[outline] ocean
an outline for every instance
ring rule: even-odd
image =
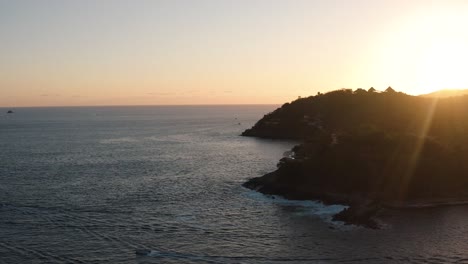
[[[0,109],[0,263],[468,263],[468,206],[456,206],[387,212],[383,217],[384,229],[374,230],[331,222],[332,215],[345,207],[338,205],[327,206],[315,201],[290,201],[277,197],[268,197],[242,187],[242,182],[275,170],[277,162],[298,142],[280,141],[241,137],[240,133],[277,106],[162,106],[114,107],[16,108],[14,114],[6,114],[8,109]]]

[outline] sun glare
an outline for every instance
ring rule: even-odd
[[[382,80],[386,80],[395,86],[402,85],[401,89],[408,93],[416,95],[429,93],[437,90],[448,89],[468,89],[468,76],[465,71],[468,60],[468,32],[465,28],[468,22],[468,18],[463,11],[452,8],[434,8],[428,10],[422,10],[418,13],[413,13],[392,27],[393,34],[385,34],[378,46],[382,46],[378,63],[380,71],[378,76]]]
[[[465,46],[461,45],[461,43],[452,43],[442,40],[438,43],[435,43],[431,45],[424,51],[422,60],[419,62],[417,78],[418,88],[420,93],[427,93],[442,89],[457,89],[468,88],[468,76],[465,71],[468,60],[468,52]]]
[[[468,37],[464,25],[466,25],[466,15],[450,9],[451,12],[438,11],[425,19],[425,26],[420,45],[420,59],[417,64],[417,86],[421,93],[426,93],[442,89],[457,89],[468,88],[468,77],[464,69],[468,60],[468,52],[466,48],[468,44]]]

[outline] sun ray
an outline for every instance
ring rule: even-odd
[[[400,186],[399,201],[404,201],[408,190],[409,185],[416,169],[418,165],[421,153],[424,147],[425,142],[427,138],[428,133],[432,123],[435,111],[436,111],[439,100],[437,96],[436,98],[428,99],[432,101],[431,102],[421,123],[421,125],[417,134],[418,139],[416,143],[408,161],[408,165],[406,170],[402,176],[402,180]]]

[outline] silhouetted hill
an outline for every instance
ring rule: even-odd
[[[468,89],[444,89],[446,90],[441,90],[419,96],[426,97],[434,97],[443,98],[457,96],[468,95]]]
[[[444,99],[411,96],[388,89],[381,93],[360,89],[356,91],[348,90],[340,90],[300,99],[287,104],[266,115],[251,128],[245,131],[242,135],[267,138],[300,139],[304,142],[294,148],[294,157],[280,160],[277,171],[251,180],[243,186],[269,194],[277,194],[293,199],[317,199],[330,202],[354,205],[353,209],[341,215],[350,219],[365,221],[360,217],[353,216],[351,212],[359,212],[367,216],[369,210],[354,210],[364,204],[384,206],[400,206],[419,204],[427,205],[468,200],[468,96],[453,97]]]
[[[431,136],[450,144],[468,143],[466,136],[468,129],[468,96],[463,96],[437,99],[409,95],[399,92],[369,92],[362,90],[353,91],[348,89],[335,91],[305,98],[301,98],[286,104],[266,115],[251,128],[244,131],[241,135],[266,138],[289,139],[306,139],[314,136],[318,133],[333,133],[339,135],[343,133],[365,129],[381,130],[391,134],[404,133],[418,135],[425,131],[427,136]]]

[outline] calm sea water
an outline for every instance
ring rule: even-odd
[[[86,108],[22,108],[9,115],[5,114],[7,109],[0,109],[0,263],[335,263],[339,262],[368,263],[445,263],[449,262],[468,263],[468,206],[459,206],[392,213],[384,217],[385,227],[382,231],[346,226],[330,221],[331,215],[344,207],[326,206],[312,202],[297,202],[263,196],[240,186],[245,180],[274,170],[277,162],[295,143],[240,137],[239,134],[268,112],[274,110],[275,106],[201,106],[197,107],[108,107]],[[136,250],[152,250],[146,255],[137,255]]]

